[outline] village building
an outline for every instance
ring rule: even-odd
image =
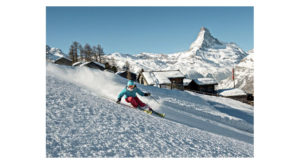
[[[80,67],[89,67],[90,68],[102,70],[102,71],[105,70],[105,65],[94,61],[89,61],[91,62],[86,62],[80,65]]]
[[[224,97],[237,98],[247,97],[247,93],[241,89],[237,88],[233,88],[229,89],[224,89],[218,90],[219,95]]]
[[[215,87],[218,84],[216,80],[212,78],[200,78],[196,79],[184,79],[183,83],[184,85],[184,89],[200,93],[207,94],[216,94]]]
[[[184,89],[183,84],[183,79],[186,77],[178,70],[165,70],[161,71],[149,71],[141,72],[138,77],[138,82],[145,85],[149,85],[156,86],[160,88],[177,89],[182,90]]]
[[[55,65],[56,64],[70,66],[72,66],[72,60],[69,59],[65,57],[61,57],[54,61]]]
[[[128,71],[122,71],[115,73],[120,76],[129,80],[137,81],[137,75],[135,73]]]
[[[79,66],[83,63],[79,61],[74,63],[73,62],[72,66],[75,67]]]
[[[106,62],[104,63],[106,71],[113,73],[117,73],[117,67],[113,65],[112,65],[108,62]]]
[[[237,88],[233,88],[231,89],[226,89],[218,90],[219,97],[220,96],[225,97],[237,100],[242,102],[245,103],[252,105],[254,105],[253,102],[254,101],[249,100],[249,94],[248,94],[244,91],[241,89]]]

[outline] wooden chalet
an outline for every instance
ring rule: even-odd
[[[218,90],[218,94],[221,96],[235,99],[247,99],[247,93],[241,89],[237,88],[233,88],[229,89],[224,89]]]
[[[80,67],[87,67],[95,69],[98,69],[102,71],[105,70],[105,65],[94,61],[89,61],[91,62],[86,62],[80,65]]]
[[[200,78],[196,79],[184,79],[184,89],[200,93],[207,94],[216,94],[215,87],[218,84],[216,80],[212,78]]]
[[[121,72],[117,72],[116,74],[122,77],[130,80],[137,81],[137,75],[135,73],[128,71],[119,71]]]
[[[177,89],[182,90],[184,89],[183,84],[183,79],[186,77],[178,70],[164,70],[162,71],[149,71],[141,72],[138,77],[137,81],[142,84],[156,86],[160,88]]]
[[[109,62],[106,62],[104,63],[106,71],[113,73],[117,73],[117,67],[113,65],[109,64]]]
[[[56,64],[70,66],[72,66],[72,60],[69,59],[65,57],[61,57],[54,61],[55,65]]]
[[[218,95],[220,96],[229,98],[237,100],[248,104],[253,105],[253,101],[249,100],[249,94],[248,94],[244,91],[242,89],[236,88],[233,88],[229,89],[224,89],[218,90]]]

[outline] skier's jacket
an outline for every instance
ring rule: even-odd
[[[137,97],[136,93],[137,93],[142,96],[143,96],[146,94],[139,89],[137,87],[133,88],[133,89],[132,91],[128,90],[127,85],[120,93],[118,96],[118,99],[121,99],[124,95],[126,100],[127,97]],[[129,81],[128,84],[130,83]]]

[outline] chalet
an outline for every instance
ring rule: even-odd
[[[76,62],[71,65],[74,67],[76,67],[81,65],[83,63],[79,61],[80,62]]]
[[[149,71],[141,72],[138,77],[137,81],[142,84],[156,86],[160,88],[165,88],[174,89],[174,88],[182,90],[184,89],[183,86],[183,79],[186,77],[178,70],[165,70],[163,71]]]
[[[200,78],[196,79],[184,79],[184,89],[187,90],[193,91],[205,94],[215,94],[215,86],[218,85],[217,81],[215,79],[211,78]]]
[[[137,75],[135,73],[128,71],[119,71],[121,72],[117,72],[116,74],[122,77],[130,80],[137,81]]]
[[[72,61],[69,59],[65,57],[61,57],[54,61],[55,64],[63,65],[72,66]]]
[[[237,88],[233,88],[229,89],[224,89],[218,90],[219,95],[225,97],[235,98],[239,99],[237,98],[247,97],[247,93],[241,89]]]
[[[86,62],[80,65],[80,67],[89,67],[90,68],[102,70],[102,71],[105,70],[105,65],[94,61],[89,61],[91,62]]]
[[[106,71],[113,73],[116,73],[117,71],[117,67],[113,65],[109,64],[109,62],[106,62],[104,63]]]
[[[251,104],[249,100],[247,100],[248,96],[248,94],[244,91],[241,89],[237,88],[234,88],[230,89],[224,89],[218,90],[219,97],[220,96],[225,97],[233,99],[246,103]]]

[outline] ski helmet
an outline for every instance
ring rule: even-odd
[[[127,84],[127,86],[131,86],[135,84],[134,83],[132,80],[129,80]]]

